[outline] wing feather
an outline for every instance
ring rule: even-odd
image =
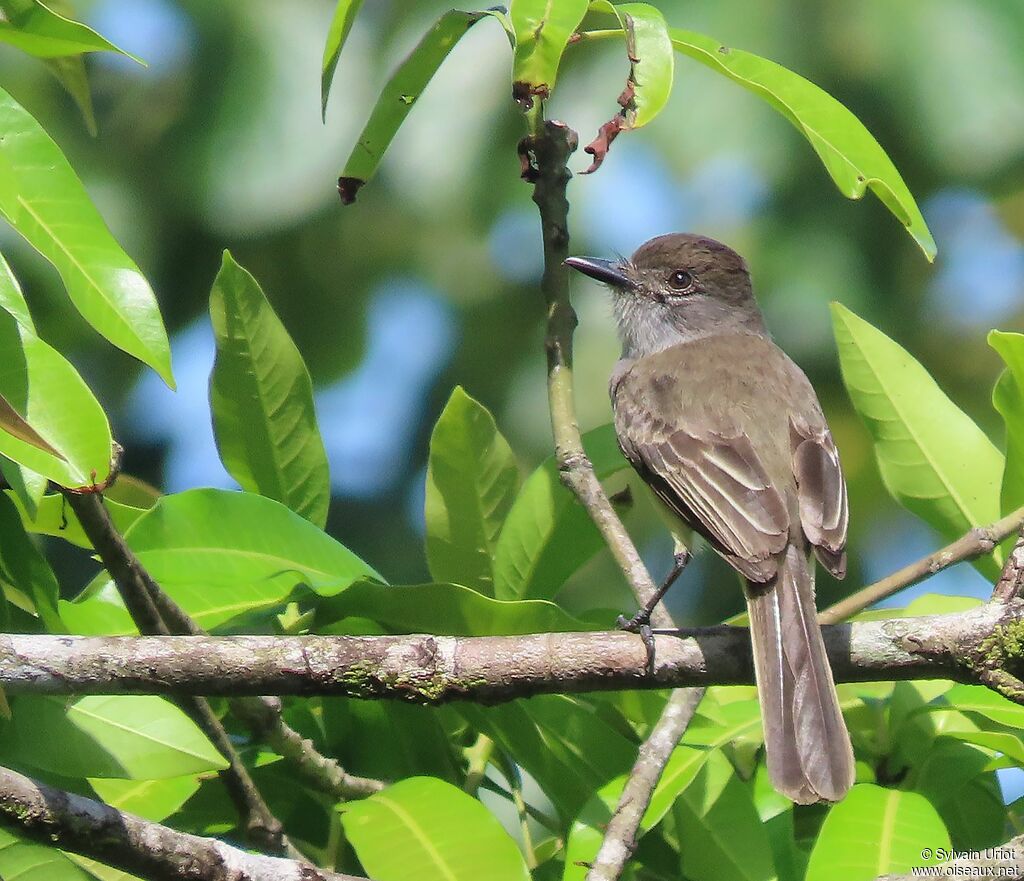
[[[837,578],[844,578],[846,566],[845,550],[848,526],[848,503],[846,485],[842,472],[837,448],[827,427],[812,429],[805,420],[790,417],[790,432],[793,467],[797,485],[801,526],[819,561]]]
[[[785,548],[789,538],[790,519],[783,497],[773,485],[748,438],[741,434],[730,436],[708,431],[701,435],[682,428],[667,426],[651,413],[632,406],[617,409],[617,428],[623,452],[667,507],[709,541],[734,567],[751,580],[763,583],[775,576],[778,564],[773,557]]]

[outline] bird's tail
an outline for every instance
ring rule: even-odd
[[[813,571],[806,556],[791,544],[780,561],[778,576],[768,584],[747,583],[746,589],[754,662],[764,730],[769,776],[776,789],[796,803],[837,802],[847,793],[854,780],[854,761],[849,735],[844,722],[815,611]]]

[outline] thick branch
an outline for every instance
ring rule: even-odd
[[[865,587],[821,612],[817,618],[821,624],[830,624],[845,620],[868,607],[957,563],[972,560],[992,552],[999,543],[1021,528],[1024,523],[1024,508],[1020,508],[990,526],[973,528],[960,538],[948,545],[894,572],[875,583]],[[997,584],[996,594],[1001,590]]]
[[[12,693],[138,693],[219,695],[326,694],[435,703],[453,700],[499,702],[534,694],[721,684],[748,684],[754,681],[749,636],[743,627],[719,626],[657,636],[654,673],[647,674],[644,644],[631,633],[613,632],[539,634],[498,637],[382,636],[86,637],[39,635],[0,635],[0,686]],[[1019,703],[1024,703],[1024,690],[1016,679],[1024,667],[1024,599],[989,603],[959,614],[858,622],[824,627],[826,645],[837,682],[945,678],[987,684]]]
[[[183,833],[117,810],[97,801],[56,789],[5,768],[0,768],[0,821],[16,829],[22,836],[94,859],[126,872],[155,881],[366,881],[352,877],[322,870],[301,862],[249,853],[216,840]]]

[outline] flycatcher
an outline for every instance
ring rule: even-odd
[[[854,782],[854,759],[816,617],[812,553],[836,578],[845,576],[848,511],[846,489],[838,453],[813,388],[802,370],[771,340],[753,293],[746,261],[725,245],[700,235],[675,234],[656,237],[640,247],[629,260],[613,261],[581,257],[569,258],[566,264],[610,286],[623,350],[609,383],[616,429],[621,450],[667,510],[679,551],[673,573],[659,591],[658,599],[684,564],[694,530],[743,576],[770,778],[777,789],[795,802],[840,801]],[[629,623],[647,626],[653,602]]]

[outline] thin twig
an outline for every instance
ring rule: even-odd
[[[350,774],[335,760],[320,753],[309,739],[304,738],[284,721],[280,702],[266,697],[231,700],[230,709],[250,730],[257,739],[264,742],[281,756],[293,762],[300,776],[311,786],[339,800],[365,797],[381,790],[386,784],[382,781]],[[155,581],[117,532],[107,510],[101,503],[89,505],[88,521],[97,539],[103,536],[114,571],[108,568],[122,596],[131,596],[133,602],[150,615],[155,614],[162,633],[202,636],[207,634]],[[79,506],[82,498],[100,498],[93,495],[88,497],[76,496]],[[76,516],[82,517],[76,507]]]
[[[156,594],[163,594],[116,529],[99,493],[80,494],[65,491],[64,496],[111,577],[120,595],[140,632],[145,635],[167,635],[172,632],[156,604]],[[241,818],[243,831],[248,840],[273,853],[289,852],[291,847],[284,834],[282,821],[275,817],[265,802],[225,728],[205,698],[185,695],[180,701],[182,707],[195,721],[229,764],[219,775]]]
[[[972,560],[990,553],[1005,539],[1020,529],[1024,521],[1024,506],[989,526],[972,528],[963,536],[945,547],[901,568],[875,583],[863,588],[819,613],[818,617],[819,623],[828,624],[840,622],[910,586],[918,583],[957,563]]]
[[[120,811],[98,801],[57,789],[5,768],[0,768],[0,820],[26,838],[97,860],[116,869],[155,881],[366,881],[357,878],[315,868],[307,863],[246,852],[218,840],[180,832]]]
[[[704,693],[704,689],[679,689],[671,694],[661,716],[639,751],[637,760],[624,787],[614,813],[608,824],[600,849],[586,876],[587,881],[617,881],[635,849],[639,827],[654,790],[674,749],[685,732]]]
[[[384,789],[386,785],[385,781],[350,774],[336,761],[320,753],[311,742],[283,721],[279,699],[264,696],[254,698],[234,698],[229,703],[231,710],[250,730],[255,738],[264,742],[277,753],[293,763],[295,771],[308,785],[341,801],[367,797]]]
[[[527,157],[523,175],[534,184],[533,199],[540,213],[544,254],[544,270],[541,285],[548,309],[546,342],[549,404],[556,458],[562,480],[586,509],[627,580],[641,609],[656,601],[657,589],[629,534],[600,483],[583,445],[575,408],[572,362],[573,336],[578,319],[570,301],[568,271],[565,265],[569,246],[567,185],[571,177],[566,161],[579,143],[576,133],[562,123],[544,120],[542,101],[538,100],[533,112],[527,115],[529,132],[519,152]],[[680,705],[695,708],[704,694],[701,690],[673,695],[650,739],[641,746],[640,756],[627,784],[632,800],[631,809],[622,812],[607,844],[608,853],[618,853],[616,841],[633,842],[644,812],[666,762],[685,730],[693,711],[684,715],[675,711]],[[671,628],[675,624],[663,604],[655,604],[649,619],[658,628]],[[594,877],[617,878],[625,865],[626,853],[613,873]]]
[[[536,111],[530,115],[530,131],[520,150],[529,157],[526,175],[534,184],[533,199],[540,212],[544,253],[544,270],[541,286],[547,305],[547,328],[548,394],[556,457],[561,477],[590,515],[623,572],[638,602],[643,605],[653,596],[656,588],[633,543],[604,490],[584,449],[575,411],[572,363],[572,336],[578,320],[569,298],[569,280],[564,261],[568,256],[568,242],[566,187],[571,175],[565,163],[577,145],[577,134],[562,123],[544,120],[538,102]],[[654,625],[665,628],[673,626],[667,612],[659,605],[652,617]]]

